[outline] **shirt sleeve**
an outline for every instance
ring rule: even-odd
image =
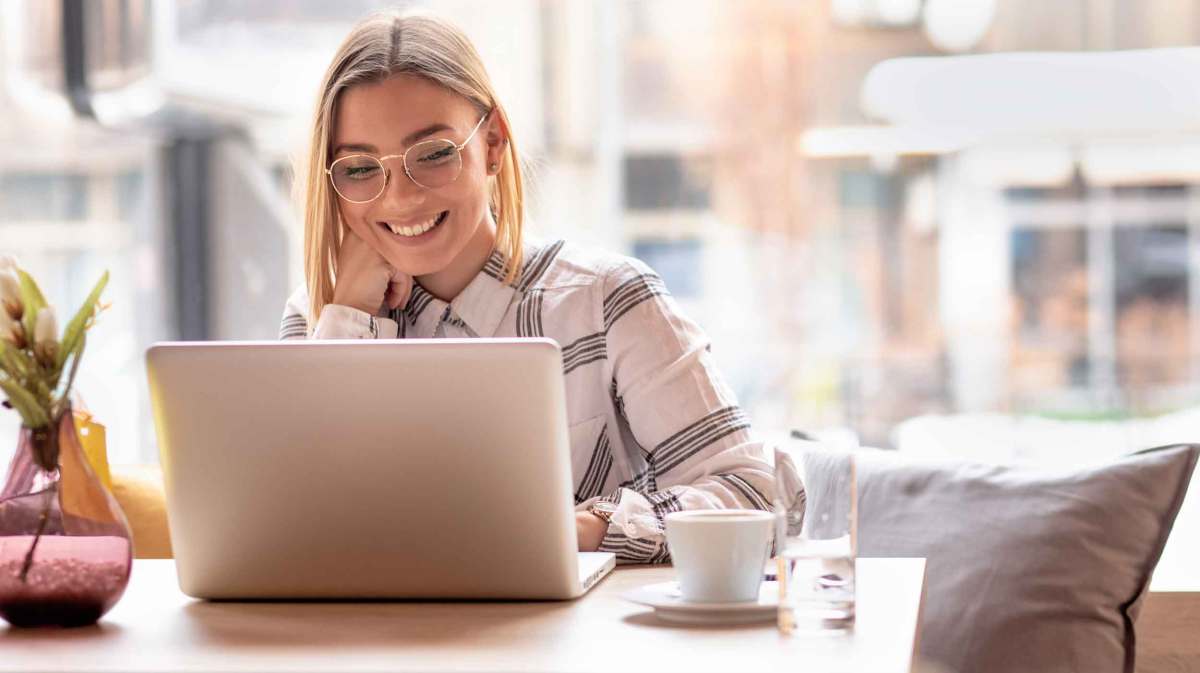
[[[646,473],[634,476],[632,488],[622,488],[603,497],[618,505],[600,550],[615,552],[622,562],[660,562],[668,559],[663,520],[668,513],[683,510],[733,508],[770,510],[774,478],[761,441],[752,438],[749,421],[715,367],[708,338],[697,324],[683,314],[658,275],[637,259],[627,259],[605,274],[603,312],[607,351],[613,374],[613,390],[616,406],[647,459]]]
[[[371,315],[365,312],[347,306],[331,304],[325,306],[316,325],[311,327],[308,318],[308,301],[306,288],[300,286],[287,301],[281,322],[279,336],[280,340],[310,339],[386,339],[396,338],[398,331],[398,324],[390,318]]]

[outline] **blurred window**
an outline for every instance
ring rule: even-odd
[[[666,210],[670,209],[699,210],[707,209],[710,205],[710,179],[707,162],[697,159],[686,159],[678,155],[641,155],[627,157],[625,161],[625,202],[628,210]]]
[[[697,239],[689,238],[678,240],[648,239],[637,239],[633,245],[633,255],[643,261],[660,274],[671,294],[681,299],[692,299],[701,297],[703,288],[702,260],[703,254],[703,242]]]
[[[1181,363],[1188,363],[1191,338],[1189,315],[1188,231],[1182,223],[1144,226],[1119,226],[1115,232],[1115,250],[1116,340],[1119,381],[1135,391],[1155,386],[1177,385],[1187,381],[1190,373]]]
[[[84,219],[88,209],[88,176],[77,174],[26,173],[0,173],[0,221],[16,222],[31,221],[74,221]]]
[[[1016,326],[1015,386],[1019,389],[1040,390],[1087,385],[1089,379],[1087,346],[1088,310],[1088,280],[1086,250],[1087,235],[1084,230],[1047,230],[1016,228],[1012,236],[1012,265]]]
[[[132,221],[141,211],[146,201],[144,174],[140,171],[122,173],[117,180],[117,210],[119,219],[123,221]]]
[[[1151,184],[1147,185],[1118,185],[1113,188],[1114,195],[1119,198],[1158,198],[1183,197],[1187,195],[1189,187],[1185,184]]]
[[[1049,187],[1041,186],[1036,187],[1026,186],[1009,187],[1004,190],[1005,195],[1009,202],[1018,203],[1033,203],[1060,200],[1078,200],[1085,197],[1082,183],[1076,179],[1062,186]]]
[[[848,208],[883,208],[893,206],[894,202],[890,186],[890,176],[875,171],[855,170],[844,170],[839,173],[839,202],[841,206]]]

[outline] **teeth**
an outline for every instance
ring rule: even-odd
[[[423,224],[412,226],[401,226],[391,223],[385,223],[394,234],[409,237],[418,236],[428,231],[434,227],[440,215],[432,218]]]

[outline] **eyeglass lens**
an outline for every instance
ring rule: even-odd
[[[453,142],[441,138],[413,144],[403,156],[404,167],[409,177],[419,186],[432,189],[447,185],[457,179],[462,166],[461,154]],[[351,202],[367,202],[379,197],[386,187],[388,176],[386,169],[378,158],[368,155],[355,155],[339,159],[329,168],[334,188],[341,197]]]

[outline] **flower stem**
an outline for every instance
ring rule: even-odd
[[[49,510],[54,498],[58,483],[54,481],[46,491],[45,503],[39,519],[39,524],[30,548],[26,554],[24,560],[19,577],[20,583],[26,583],[27,579],[27,575],[32,565],[34,553],[47,524],[49,517]]]
[[[59,449],[59,443],[58,432],[62,419],[61,415],[56,416],[52,415],[50,423],[43,428],[33,428],[33,453],[35,461],[40,468],[48,473],[58,469]]]

